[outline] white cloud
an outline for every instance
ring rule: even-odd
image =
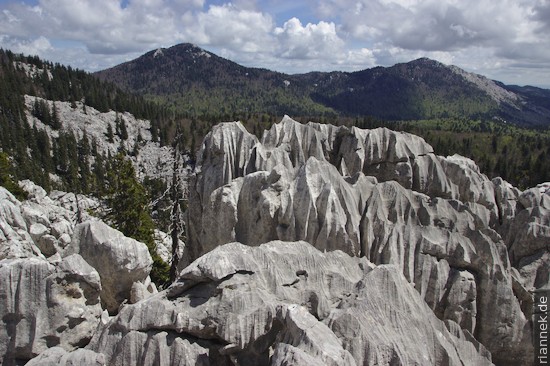
[[[268,15],[257,11],[241,9],[229,3],[221,6],[211,5],[207,12],[199,12],[194,14],[186,13],[183,20],[187,23],[184,32],[184,38],[192,42],[200,44],[226,48],[231,50],[245,52],[260,52],[265,51],[272,47],[274,41],[271,35],[274,24],[272,18]]]
[[[338,14],[343,30],[358,40],[374,43],[383,42],[389,45],[411,50],[438,51],[452,51],[473,46],[482,46],[499,47],[510,43],[533,42],[541,39],[536,30],[538,25],[532,20],[534,12],[539,22],[545,24],[542,20],[549,10],[548,1],[504,0],[497,2],[490,0],[365,0],[358,1],[344,0],[323,0],[319,6],[319,11],[326,16]]]
[[[283,27],[276,28],[274,32],[279,42],[280,52],[282,57],[294,59],[318,59],[327,58],[332,59],[343,53],[345,42],[337,35],[335,23],[329,23],[322,21],[317,24],[313,24],[309,23],[304,27],[298,18],[292,18],[284,23]]]
[[[39,0],[37,5],[32,7],[22,4],[12,4],[0,14],[0,33],[12,36],[33,38],[40,35],[52,39],[82,42],[91,53],[106,54],[121,54],[133,51],[148,49],[154,44],[163,43],[170,46],[182,37],[178,29],[179,18],[174,7],[180,8],[186,4],[191,9],[203,3],[199,1],[171,2],[160,0],[131,0],[125,8],[119,1],[109,0]]]
[[[209,0],[34,0],[13,0],[0,3],[0,47],[11,48],[19,52],[34,53],[54,61],[72,64],[89,70],[111,66],[158,47],[166,47],[183,42],[192,42],[247,66],[263,67],[288,72],[343,70],[351,71],[378,65],[386,66],[420,57],[431,57],[446,63],[450,63],[497,78],[501,75],[520,84],[537,82],[536,69],[547,79],[550,56],[550,0],[357,0],[327,0],[299,2],[290,0],[235,0],[228,2]],[[531,79],[521,82],[521,75],[526,75]]]
[[[3,35],[4,36],[0,36],[0,44],[4,45],[7,48],[17,53],[22,53],[28,55],[41,55],[54,49],[48,39],[42,36],[32,40],[28,40],[26,39],[22,40]]]

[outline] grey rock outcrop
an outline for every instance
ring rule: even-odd
[[[33,256],[38,256],[43,257],[39,249],[31,236],[21,209],[21,202],[15,198],[12,194],[3,187],[0,187],[0,259],[28,257]]]
[[[64,349],[60,347],[53,347],[48,349],[25,364],[29,366],[102,366],[106,365],[102,354],[98,354],[92,351],[84,349],[79,349],[72,352],[68,352]]]
[[[0,259],[8,259],[34,257],[47,258],[59,253],[61,255],[65,248],[70,243],[74,227],[80,221],[92,218],[87,214],[87,209],[96,207],[98,203],[94,200],[81,195],[56,191],[47,194],[44,189],[30,181],[21,181],[21,187],[30,195],[27,200],[20,202],[4,188],[0,186]]]
[[[506,218],[499,230],[505,241],[512,265],[519,271],[522,283],[527,290],[531,291],[542,288],[548,288],[550,283],[550,186],[543,184],[516,195],[512,201],[517,210],[515,216]]]
[[[98,273],[78,255],[73,255],[66,258],[56,267],[41,258],[17,259],[5,259],[0,262],[0,315],[3,325],[0,329],[0,354],[4,365],[18,364],[32,358],[50,347],[59,346],[67,350],[72,350],[87,344],[96,328],[101,311],[99,296],[101,286]]]
[[[85,210],[97,206],[97,202],[84,196],[55,191],[48,194],[40,187],[29,181],[20,182],[29,195],[29,199],[21,202],[0,186],[0,317],[3,325],[0,330],[0,364],[7,365],[21,364],[53,347],[58,351],[47,352],[36,361],[40,364],[94,364],[102,360],[88,353],[62,354],[61,349],[67,352],[83,347],[87,344],[96,330],[103,310],[101,303],[114,313],[123,302],[138,301],[157,292],[148,276],[152,262],[146,246],[132,239],[126,238],[119,232],[98,221],[90,221],[77,225],[78,221],[92,219]]]
[[[151,270],[153,262],[145,244],[125,236],[119,231],[100,221],[89,221],[75,226],[72,242],[64,254],[78,253],[93,267],[98,271],[102,283],[101,300],[104,307],[111,313],[115,313],[121,304],[130,298],[132,288],[135,282],[145,282]]]
[[[321,250],[340,250],[352,256],[364,256],[376,264],[396,264],[439,319],[455,322],[490,349],[498,365],[529,363],[532,358],[529,299],[529,290],[548,284],[548,242],[550,235],[547,195],[539,190],[521,192],[500,179],[489,180],[471,160],[460,156],[444,157],[435,155],[432,148],[421,137],[385,129],[364,130],[311,123],[302,125],[287,117],[265,132],[260,142],[237,122],[219,125],[207,136],[199,155],[200,170],[190,185],[190,201],[188,215],[187,263],[223,244],[234,240],[253,247],[272,240],[305,240]]]
[[[96,334],[87,349],[103,354],[108,365],[137,364],[149,365],[158,363],[171,364],[186,364],[209,365],[264,365],[313,364],[318,365],[423,364],[456,365],[468,364],[491,365],[489,353],[456,325],[451,331],[433,313],[395,266],[374,266],[364,258],[351,257],[340,251],[323,253],[304,242],[271,242],[254,248],[234,242],[217,248],[197,260],[184,270],[176,283],[166,290],[134,305],[128,305]]]
[[[82,208],[94,206],[93,200],[61,192],[47,193],[30,182],[22,182],[31,199],[21,203],[0,187],[0,315],[5,325],[0,331],[0,353],[3,365],[22,363],[34,357],[30,364],[149,365],[159,364],[204,365],[426,365],[530,365],[533,358],[530,322],[534,290],[550,286],[550,183],[521,192],[500,178],[489,180],[471,160],[460,156],[438,157],[424,140],[414,135],[382,129],[367,130],[310,123],[305,126],[286,117],[258,139],[237,122],[218,125],[207,135],[199,155],[198,170],[189,183],[188,236],[177,282],[159,294],[148,276],[152,262],[146,246],[95,220],[78,223],[89,218]]]
[[[486,224],[498,222],[498,213],[493,185],[471,160],[457,156],[446,158],[436,156],[431,147],[420,137],[386,129],[364,130],[311,123],[303,125],[287,117],[264,133],[261,143],[238,122],[217,125],[207,136],[199,154],[200,169],[190,185],[189,236],[188,260],[194,260],[217,245],[236,240],[248,244],[249,240],[238,238],[237,225],[251,227],[240,220],[238,208],[247,191],[273,219],[268,240],[306,240],[313,243],[322,226],[317,229],[303,222],[289,223],[294,220],[324,221],[328,210],[343,208],[342,212],[332,214],[342,223],[328,222],[337,226],[347,225],[346,234],[350,239],[338,248],[349,253],[358,249],[357,223],[362,215],[362,205],[365,181],[374,182],[397,181],[405,188],[434,197],[460,200],[472,207]],[[207,232],[205,223],[211,222],[213,213],[224,224],[222,228],[215,228],[213,233]],[[287,228],[298,233],[292,237],[285,236]],[[280,207],[273,204],[271,197],[282,202]],[[313,202],[303,205],[302,197]],[[260,243],[266,240],[265,235],[255,241]],[[305,237],[300,235],[305,229],[310,231]],[[254,198],[261,189],[262,198]],[[316,209],[318,198],[321,210]],[[283,229],[275,232],[273,226]],[[349,195],[356,196],[349,201]],[[256,237],[255,233],[248,236]]]

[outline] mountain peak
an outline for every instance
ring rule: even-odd
[[[415,60],[411,61],[406,64],[411,65],[413,65],[435,67],[448,67],[448,66],[436,60],[431,59],[426,57],[422,57]]]
[[[379,67],[350,73],[346,72],[316,73],[289,75],[263,69],[249,68],[218,56],[192,43],[181,43],[168,48],[154,50],[137,59],[95,74],[101,79],[110,81],[127,90],[151,96],[156,95],[169,100],[181,111],[197,115],[217,113],[240,113],[253,111],[261,113],[305,115],[336,114],[370,116],[387,120],[407,120],[428,119],[453,116],[480,118],[500,118],[517,124],[542,126],[550,123],[550,110],[543,93],[510,88],[483,77],[426,57],[388,67]],[[523,98],[528,91],[531,97]]]

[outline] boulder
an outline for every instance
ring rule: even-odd
[[[68,352],[64,349],[60,347],[52,347],[43,352],[39,355],[28,362],[25,366],[102,366],[106,365],[104,356],[89,350],[83,349],[79,349],[72,352]]]
[[[115,313],[121,304],[130,298],[132,286],[136,282],[145,282],[151,270],[153,262],[145,244],[125,236],[119,231],[110,227],[102,221],[88,221],[76,226],[71,243],[67,248],[64,255],[78,253],[93,267],[97,270],[101,278],[101,301],[104,307],[111,313]]]
[[[515,215],[506,216],[498,230],[503,237],[509,253],[510,260],[513,266],[518,269],[521,284],[528,290],[532,292],[538,289],[550,287],[550,184],[542,184],[536,187],[529,189],[517,195],[515,199],[510,199],[516,210]]]
[[[28,180],[19,183],[29,193],[29,199],[21,202],[2,187],[0,187],[0,259],[4,258],[49,257],[62,252],[69,242],[75,225],[81,220],[90,218],[89,214],[84,210],[97,206],[97,201],[81,195],[56,191],[47,196],[44,189]]]

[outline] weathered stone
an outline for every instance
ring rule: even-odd
[[[0,186],[0,259],[10,259],[37,256],[42,257],[40,250],[36,246],[28,230],[27,224],[21,212],[21,203],[8,191],[4,188]]]
[[[29,199],[21,202],[16,199],[5,188],[0,187],[0,258],[22,258],[36,256],[41,258],[53,255],[57,252],[63,250],[70,241],[70,237],[79,218],[75,210],[78,205],[72,205],[67,197],[79,197],[82,214],[80,218],[90,218],[84,210],[85,207],[93,207],[98,204],[93,200],[80,195],[69,194],[64,192],[55,191],[49,196],[43,189],[30,181],[26,180],[19,183],[29,193]]]
[[[450,333],[443,322],[437,318],[395,266],[375,267],[364,258],[351,257],[340,251],[322,253],[305,242],[271,242],[254,248],[233,242],[217,248],[195,261],[182,272],[177,282],[168,289],[133,305],[126,305],[92,340],[88,349],[104,354],[108,364],[126,364],[150,358],[169,360],[174,351],[175,343],[166,348],[146,346],[157,336],[177,338],[185,342],[192,340],[206,349],[199,355],[210,364],[269,365],[284,365],[294,362],[319,365],[365,365],[377,360],[380,365],[390,365],[401,359],[404,364],[463,364],[490,365],[490,354],[478,352],[479,344],[470,342],[459,328]],[[197,353],[186,348],[187,358],[198,363]]]
[[[44,256],[49,257],[57,253],[59,248],[58,241],[53,235],[45,234],[40,237],[37,243],[36,243],[40,250]]]
[[[408,281],[413,283],[431,309],[441,318],[455,321],[471,332],[492,352],[499,363],[522,363],[531,358],[532,347],[525,299],[517,297],[528,283],[548,283],[543,267],[527,266],[524,272],[529,279],[512,281],[513,268],[523,256],[530,256],[547,247],[548,236],[544,188],[523,194],[500,179],[489,181],[472,160],[456,155],[448,157],[437,156],[424,140],[414,135],[382,129],[364,130],[315,124],[302,125],[287,117],[274,126],[258,142],[238,124],[224,124],[216,128],[206,137],[201,156],[201,169],[191,183],[188,222],[187,263],[225,243],[238,241],[253,247],[272,240],[305,240],[321,250],[341,250],[353,256],[365,256],[376,264],[390,263],[399,266]],[[470,290],[461,289],[454,275],[469,272],[473,280]],[[472,295],[475,287],[476,299],[459,293],[464,290]],[[545,260],[534,260],[537,266],[546,264]],[[248,141],[241,150],[238,141]]]
[[[101,312],[99,301],[100,282],[98,273],[79,256],[75,255],[64,259],[57,268],[46,261],[37,258],[6,260],[0,261],[0,315],[5,325],[0,328],[0,354],[5,365],[23,362],[32,358],[49,347],[58,346],[70,351],[87,344],[97,326]]]
[[[527,316],[522,312],[520,301],[515,297],[511,276],[511,268],[505,246],[498,234],[490,228],[486,228],[467,207],[458,201],[427,197],[407,190],[395,182],[386,182],[377,185],[367,201],[365,213],[362,220],[361,230],[365,245],[363,252],[373,263],[387,263],[399,265],[409,282],[414,282],[419,292],[430,295],[427,299],[441,319],[453,320],[476,334],[477,339],[493,353],[494,359],[503,364],[508,360],[513,364],[527,362],[533,349],[530,342],[530,329]],[[470,303],[461,296],[453,296],[453,272],[466,270],[474,274],[468,278],[476,280],[470,285],[476,288],[476,301]],[[430,292],[441,287],[433,285],[451,281],[447,296],[440,292],[434,299]],[[438,265],[441,260],[445,260],[445,268]],[[468,304],[466,309],[464,301]]]
[[[101,278],[102,289],[101,294],[101,300],[104,307],[112,313],[116,312],[121,304],[130,297],[131,289],[135,282],[144,281],[148,276],[152,267],[152,259],[145,244],[124,236],[121,232],[110,227],[101,221],[88,221],[76,226],[71,244],[65,251],[65,255],[76,253],[80,254],[87,262],[97,270]]]
[[[477,292],[476,283],[473,274],[467,271],[456,271],[453,277],[446,300],[448,305],[445,307],[444,318],[455,322],[463,329],[467,330],[471,333],[475,331],[477,306],[476,302]]]
[[[72,352],[68,352],[64,349],[60,347],[53,347],[46,350],[25,364],[28,366],[102,366],[106,365],[104,355],[96,353],[92,351],[84,349],[79,349]]]

